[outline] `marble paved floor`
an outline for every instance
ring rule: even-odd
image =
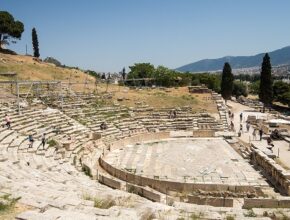
[[[184,182],[209,183],[216,183],[214,184],[224,183],[234,185],[258,185],[256,186],[267,185],[263,177],[246,161],[225,141],[219,138],[199,138],[197,139],[173,139],[156,142],[143,143],[139,145],[128,145],[122,149],[114,150],[105,157],[105,160],[115,167],[140,175],[154,178],[173,180]]]

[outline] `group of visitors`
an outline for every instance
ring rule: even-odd
[[[259,135],[259,140],[261,141],[263,136],[263,132],[262,128],[256,129],[258,128],[253,128],[253,130],[252,134],[253,140],[257,140],[257,135]],[[240,128],[239,126],[238,136],[240,137],[244,131],[243,123],[244,119],[242,111],[239,116],[240,120]],[[229,111],[228,113],[231,120],[230,125],[232,131],[236,130],[235,129],[234,122],[234,115],[229,109]],[[247,121],[245,125],[245,129],[247,133],[249,133],[251,128],[251,124]]]
[[[252,134],[253,140],[257,140],[257,136],[259,133],[260,141],[262,141],[263,132],[262,128],[258,129],[254,128]]]
[[[8,129],[11,129],[11,120],[9,116],[7,115],[9,114],[5,114],[4,122],[3,127],[6,126],[7,126]],[[32,134],[29,134],[28,137],[29,144],[28,147],[31,148],[33,147],[34,139]],[[43,149],[44,149],[46,141],[46,135],[47,134],[43,133],[41,139],[41,143],[43,147]]]
[[[254,141],[255,139],[255,142],[258,138],[257,136],[259,135],[259,140],[262,141],[264,132],[263,133],[263,129],[261,127],[259,128],[253,128],[252,137]],[[239,118],[240,116],[240,129],[238,133],[239,138],[243,132],[243,113],[240,113]],[[267,137],[267,142],[268,146],[267,148],[273,152],[273,149],[274,145],[272,140],[271,137]],[[247,120],[245,127],[246,125],[246,132],[249,132],[251,127],[250,123]],[[234,125],[232,121],[231,123],[231,127],[235,126]]]
[[[33,147],[34,139],[32,134],[29,134],[28,137],[29,144],[28,147],[31,148]],[[44,146],[45,148],[46,140],[46,133],[43,133],[41,137],[41,142],[43,149],[45,149]]]

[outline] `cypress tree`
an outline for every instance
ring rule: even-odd
[[[126,71],[125,66],[122,70],[122,77],[124,81],[126,78]]]
[[[32,42],[34,54],[34,58],[35,57],[39,58],[40,54],[39,53],[39,45],[37,33],[35,28],[33,28],[32,31]]]
[[[231,97],[233,89],[233,85],[234,77],[232,73],[232,70],[230,65],[227,61],[224,65],[223,72],[222,72],[221,89],[221,94],[223,98],[227,101]]]
[[[273,80],[271,74],[271,69],[272,69],[269,55],[267,52],[263,58],[263,60],[261,70],[260,83],[259,98],[261,102],[263,102],[265,109],[265,106],[269,106],[272,104],[273,98]]]

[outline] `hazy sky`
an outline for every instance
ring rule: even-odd
[[[284,0],[82,0],[0,0],[0,10],[8,11],[18,20],[22,21],[26,26],[21,41],[9,47],[21,54],[25,54],[25,45],[27,44],[29,53],[32,53],[31,36],[31,29],[35,27],[38,33],[41,58],[52,56],[58,59],[64,64],[99,71],[119,71],[123,68],[138,62],[149,62],[155,65],[164,65],[172,69],[205,58],[216,58],[229,55],[252,55],[262,52],[266,52],[290,45],[290,0]]]

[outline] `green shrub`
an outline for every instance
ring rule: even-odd
[[[243,215],[246,217],[257,217],[257,216],[251,208],[249,211],[248,209],[248,212]]]
[[[111,208],[111,207],[116,205],[115,201],[114,201],[110,199],[101,200],[96,198],[94,200],[94,207],[103,209],[107,209]]]
[[[55,140],[51,139],[46,143],[50,146],[48,147],[52,147],[57,145],[57,142]]]
[[[20,198],[21,197],[17,198],[10,198],[10,195],[6,194],[8,195],[1,196],[0,199],[0,213],[3,212],[11,210],[15,205],[16,203]]]

